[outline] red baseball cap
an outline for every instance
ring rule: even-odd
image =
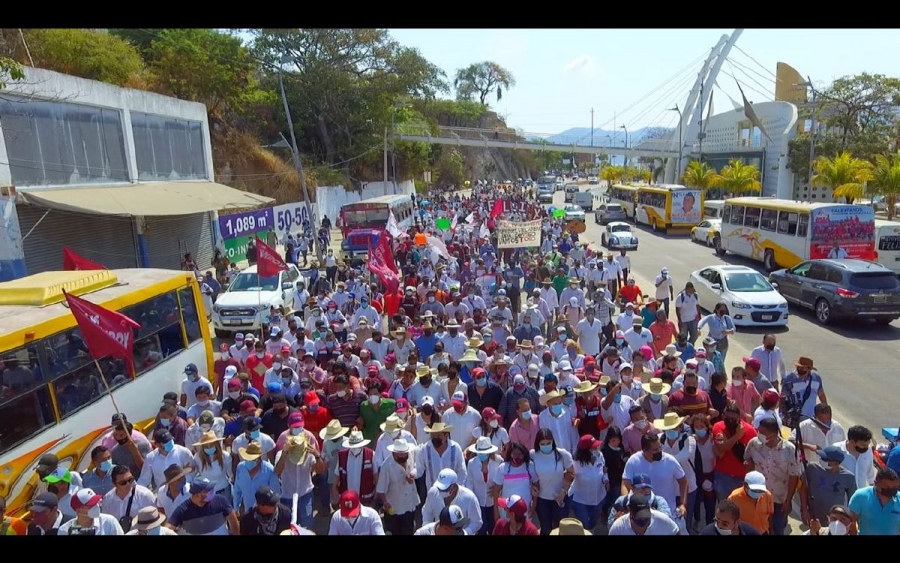
[[[780,396],[776,390],[772,389],[768,389],[764,391],[762,396],[763,400],[770,403],[778,403],[780,400]]]
[[[585,434],[580,437],[577,444],[577,450],[586,450],[600,447],[602,443],[591,435]]]
[[[76,512],[81,508],[85,507],[89,508],[98,504],[101,500],[102,496],[96,493],[91,488],[82,488],[77,491],[75,495],[72,496],[71,501],[71,508]]]
[[[316,405],[320,403],[320,398],[317,392],[313,391],[308,391],[304,396],[304,402],[307,406],[312,405]]]
[[[367,376],[368,375],[373,377],[377,377],[379,375],[379,371],[377,366],[373,365],[369,365],[366,369]]]
[[[286,345],[284,346],[282,346],[281,351],[282,354],[290,354],[290,346]]]
[[[395,401],[395,412],[400,413],[404,412],[408,412],[409,404],[407,400],[402,398]]]
[[[760,360],[755,358],[749,357],[743,357],[743,361],[745,365],[745,367],[749,367],[757,370],[761,369],[761,364]]]
[[[242,414],[245,414],[256,410],[256,406],[253,401],[248,399],[240,403],[239,409]]]
[[[482,410],[482,420],[489,422],[492,420],[501,420],[500,415],[496,411],[496,410],[490,407],[487,407]]]
[[[485,376],[486,374],[485,370],[484,369],[480,367],[476,367],[476,368],[472,370],[472,374],[473,378],[477,379]]]
[[[303,414],[299,412],[294,412],[289,415],[289,428],[303,428],[305,425]]]
[[[240,381],[237,377],[233,377],[229,380],[227,385],[228,389],[240,389],[241,385]]]
[[[357,492],[352,490],[346,490],[340,497],[340,513],[343,518],[356,518],[360,513],[361,509],[359,496]]]
[[[526,501],[517,495],[511,495],[510,497],[497,499],[499,507],[515,515],[523,515],[527,514],[528,508]]]

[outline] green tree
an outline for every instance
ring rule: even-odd
[[[747,164],[739,159],[731,159],[728,164],[724,166],[719,176],[718,185],[724,192],[732,194],[745,194],[761,191],[760,172],[758,168],[751,164]]]
[[[486,105],[486,100],[490,94],[495,93],[498,102],[502,99],[503,93],[516,85],[515,79],[511,72],[495,62],[487,61],[478,63],[474,63],[465,68],[457,70],[454,81],[458,99],[478,100],[482,105]]]
[[[57,29],[32,29],[25,32],[35,66],[62,73],[122,86],[130,85],[134,80],[139,79],[144,67],[143,61],[137,49],[122,39],[112,34],[86,29]]]
[[[681,180],[684,185],[704,191],[704,192],[712,188],[719,186],[721,182],[721,178],[714,169],[704,162],[696,160],[690,160],[687,165],[683,173]]]
[[[15,81],[22,80],[24,77],[22,66],[18,62],[6,57],[0,57],[0,90],[4,89],[10,81]]]
[[[847,203],[852,203],[854,199],[863,198],[867,192],[866,184],[872,177],[872,166],[870,162],[855,157],[847,150],[835,157],[819,157],[814,164],[814,174],[812,178],[812,185],[831,189],[835,197],[844,197]]]
[[[144,59],[148,61],[153,58],[152,43],[159,38],[160,34],[168,30],[160,28],[149,29],[145,28],[114,28],[108,30],[110,34],[119,37],[138,49]]]
[[[261,96],[256,78],[257,65],[256,61],[238,37],[210,29],[166,29],[160,31],[149,47],[150,65],[154,84],[159,91],[179,98],[205,103],[209,115],[219,117],[226,111],[240,109],[247,104],[258,103]],[[278,99],[271,95],[267,101],[274,104]]]
[[[438,182],[449,184],[461,185],[465,180],[465,160],[461,153],[456,148],[443,146],[441,149],[440,154],[435,164],[435,168],[433,182]]]
[[[868,184],[870,193],[883,196],[885,200],[886,210],[888,220],[894,220],[896,205],[900,199],[900,153],[895,153],[888,156],[884,155],[876,155],[871,179]]]

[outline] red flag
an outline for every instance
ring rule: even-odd
[[[282,271],[289,270],[287,265],[277,251],[257,238],[257,273],[262,277],[270,277],[275,276]]]
[[[489,219],[495,219],[500,216],[503,212],[504,207],[502,199],[498,199],[493,206],[489,215]]]
[[[385,286],[388,294],[395,293],[399,288],[399,279],[396,272],[386,265],[383,260],[379,251],[370,245],[369,250],[369,258],[367,265],[369,271],[376,275]]]
[[[130,373],[133,372],[133,353],[134,329],[140,329],[141,325],[125,315],[105,308],[64,292],[65,297],[69,308],[75,318],[80,329],[83,341],[88,348],[93,359],[98,360],[106,356],[110,356],[124,360],[128,367]]]
[[[381,267],[386,267],[396,274],[399,273],[396,264],[390,242],[389,242],[387,233],[382,233],[379,239],[378,245],[370,248],[369,262],[376,260]]]
[[[109,269],[98,263],[92,261],[76,253],[67,247],[63,247],[63,269],[67,271],[88,270],[104,270]]]

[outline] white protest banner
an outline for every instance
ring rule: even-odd
[[[279,241],[283,242],[286,238],[288,233],[299,234],[302,230],[302,223],[309,220],[305,202],[296,202],[277,206],[273,210],[274,227]],[[316,211],[316,204],[311,204],[312,211],[315,217]]]
[[[507,248],[519,248],[536,247],[540,246],[541,238],[541,230],[542,220],[537,220],[528,222],[516,223],[504,221],[500,221],[497,229],[498,243],[498,248],[502,249]]]

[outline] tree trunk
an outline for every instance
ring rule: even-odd
[[[330,164],[334,164],[334,155],[335,153],[334,148],[327,125],[325,122],[324,116],[320,115],[317,118],[317,127],[320,139],[325,147],[326,155],[326,161]]]

